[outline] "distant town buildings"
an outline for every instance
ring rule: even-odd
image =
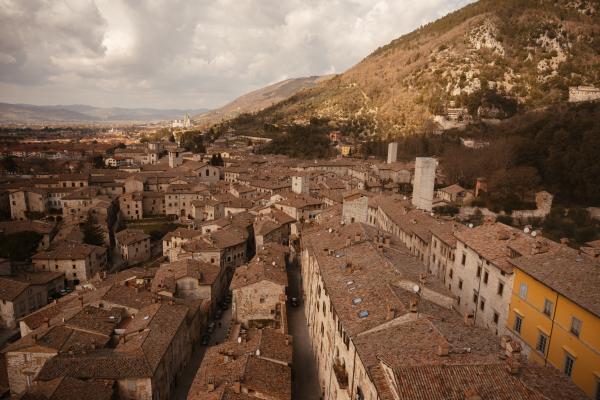
[[[29,171],[3,175],[0,184],[0,234],[10,240],[25,235],[39,240],[25,254],[7,253],[9,259],[0,259],[0,323],[10,339],[1,350],[7,368],[0,368],[0,388],[15,398],[56,399],[82,399],[289,399],[303,397],[295,382],[307,382],[318,398],[333,399],[581,399],[595,396],[598,383],[598,292],[595,288],[600,245],[591,241],[577,251],[542,237],[534,222],[551,212],[553,196],[544,190],[535,193],[536,208],[501,214],[478,205],[495,189],[483,177],[467,187],[446,180],[435,159],[398,160],[398,143],[389,144],[387,160],[350,158],[306,161],[253,153],[248,143],[266,140],[229,133],[197,155],[168,140],[117,144],[99,154],[85,150],[70,170]],[[351,157],[358,144],[335,130],[329,138]],[[60,167],[69,153],[60,153],[62,157],[43,162]],[[500,222],[502,216],[525,226],[517,229]],[[28,154],[33,148],[14,147]],[[222,154],[216,163],[211,154]]]

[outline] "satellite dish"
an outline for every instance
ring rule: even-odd
[[[534,230],[531,234],[531,236],[536,237],[537,236],[537,232],[535,231]]]
[[[524,233],[526,233],[526,234],[530,233],[530,231],[529,227],[525,227],[524,229]]]
[[[416,285],[416,283],[413,287],[413,291],[416,293],[417,293],[421,290],[420,289],[419,285]]]
[[[468,227],[471,228],[473,228],[475,226],[471,223],[469,223]]]

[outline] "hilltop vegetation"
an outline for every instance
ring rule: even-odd
[[[533,109],[563,102],[567,99],[569,85],[600,84],[600,7],[597,1],[583,0],[481,0],[395,40],[375,51],[350,70],[312,88],[301,91],[287,99],[252,115],[262,124],[283,125],[306,122],[315,117],[353,127],[352,133],[363,137],[392,138],[435,130],[433,116],[444,112],[447,106],[466,107],[473,118],[505,118]],[[233,121],[233,127],[237,127],[239,121]]]

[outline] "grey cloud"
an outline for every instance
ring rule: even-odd
[[[40,103],[88,103],[101,105],[171,107],[216,107],[245,92],[285,78],[343,72],[378,47],[407,32],[466,4],[472,0],[337,0],[153,0],[0,0],[0,101]]]

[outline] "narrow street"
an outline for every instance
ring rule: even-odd
[[[304,305],[301,294],[301,273],[300,266],[292,263],[288,269],[288,298],[297,297],[300,301],[299,307],[291,307],[288,301],[287,309],[288,315],[289,332],[293,337],[293,370],[292,399],[297,400],[319,400],[321,397],[315,360],[310,343],[307,323],[304,312]]]
[[[187,398],[191,385],[208,347],[200,345],[200,339],[193,349],[193,353],[189,363],[179,376],[176,384],[173,390],[171,398],[173,399],[182,400]],[[211,336],[209,345],[212,346],[218,343],[222,343],[225,339],[228,331],[231,319],[231,305],[223,314],[220,320],[216,321],[212,320],[208,322],[215,322],[215,329]],[[217,325],[220,321],[222,326]]]

